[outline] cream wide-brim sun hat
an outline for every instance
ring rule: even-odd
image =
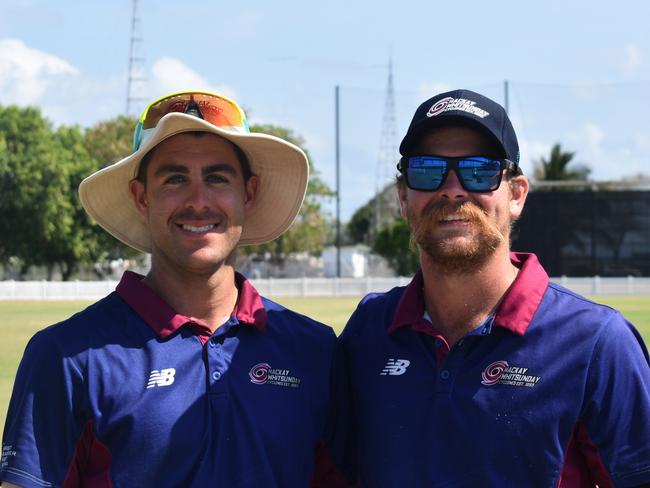
[[[117,162],[90,175],[80,183],[79,192],[82,205],[95,222],[116,238],[133,248],[147,253],[151,252],[150,234],[142,216],[136,208],[128,183],[136,177],[141,159],[157,145],[166,139],[180,133],[194,131],[202,131],[212,133],[227,139],[242,150],[248,158],[252,173],[259,177],[259,184],[254,205],[247,213],[239,245],[258,244],[271,241],[281,235],[292,223],[300,210],[307,188],[309,172],[308,160],[304,152],[298,147],[277,137],[261,133],[242,132],[218,127],[195,116],[182,113],[170,113],[161,118],[151,135],[134,153]]]

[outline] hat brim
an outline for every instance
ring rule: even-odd
[[[136,177],[139,165],[143,157],[157,145],[166,139],[180,133],[194,131],[209,132],[225,138],[240,148],[248,158],[252,172],[259,177],[259,185],[254,205],[247,214],[239,245],[258,244],[270,241],[278,237],[292,224],[300,209],[306,192],[309,174],[308,158],[300,148],[275,136],[259,133],[236,132],[217,127],[197,117],[180,113],[171,113],[162,118],[152,134],[136,152],[113,164],[94,173],[83,180],[79,187],[81,203],[89,215],[110,234],[131,247],[144,252],[151,252],[150,234],[141,214],[136,209],[129,187],[129,182]]]

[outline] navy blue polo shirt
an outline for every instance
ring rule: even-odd
[[[126,272],[114,293],[65,321],[38,332],[29,342],[18,371],[3,437],[0,479],[27,487],[72,486],[187,487],[307,487],[314,468],[314,455],[323,435],[331,392],[331,380],[336,339],[332,329],[259,296],[251,284],[238,274],[239,299],[231,317],[212,334],[205,323],[178,314],[141,281],[140,276]]]
[[[634,486],[650,482],[650,371],[647,351],[637,331],[615,310],[592,302],[552,283],[534,255],[521,253],[510,258],[521,271],[493,316],[462,338],[452,348],[425,317],[421,272],[408,286],[364,297],[340,337],[348,371],[353,434],[352,452],[356,452],[357,464],[347,468],[353,474],[359,473],[362,487],[583,487]]]

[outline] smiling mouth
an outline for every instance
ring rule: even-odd
[[[469,220],[456,215],[448,215],[440,219],[440,222],[469,222]]]
[[[202,226],[195,226],[187,224],[182,224],[181,227],[183,229],[193,233],[202,233],[207,232],[215,228],[215,224],[209,224]]]

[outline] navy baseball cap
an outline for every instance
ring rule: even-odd
[[[502,106],[487,97],[466,89],[460,89],[439,94],[421,104],[416,111],[406,134],[400,145],[400,153],[404,156],[408,156],[422,134],[429,130],[437,127],[454,126],[468,126],[480,130],[497,143],[503,152],[502,157],[519,164],[519,148],[515,131],[505,110]]]

